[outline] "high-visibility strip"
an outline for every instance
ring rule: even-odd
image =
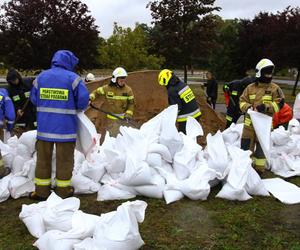
[[[62,180],[56,179],[56,186],[58,187],[62,187],[62,188],[71,186],[71,180]]]
[[[256,98],[256,94],[252,94],[254,95],[249,95],[249,99],[252,100],[254,100]]]
[[[255,165],[260,166],[265,166],[266,160],[265,158],[255,158],[254,156],[253,160]]]
[[[76,110],[68,109],[53,108],[45,107],[37,107],[37,111],[40,112],[56,113],[59,114],[70,114],[75,115],[77,114]]]
[[[262,98],[262,100],[267,100],[271,101],[272,100],[272,96],[268,95],[264,95]]]
[[[26,125],[26,123],[16,123],[15,126],[18,127],[25,127]]]
[[[280,109],[279,108],[278,104],[275,102],[273,102],[271,103],[274,109],[275,113],[278,112],[279,112]]]
[[[186,90],[182,92],[182,90],[178,92],[180,96],[180,98],[184,100],[186,104],[187,103],[188,103],[194,99],[195,99],[195,97],[191,89],[188,86],[183,89],[187,89]]]
[[[100,88],[96,88],[98,89],[96,90],[98,94],[103,95],[105,94],[103,87],[98,87]]]
[[[236,91],[232,91],[231,94],[237,96],[238,94],[238,92]]]
[[[37,132],[37,136],[43,137],[51,139],[75,139],[77,138],[77,134],[57,134],[51,133]]]
[[[230,123],[233,119],[231,116],[227,115],[226,116],[226,120],[230,121]]]
[[[12,97],[13,101],[19,101],[20,100],[20,96],[18,95]]]
[[[4,98],[2,97],[4,96],[0,95],[0,101]]]
[[[77,77],[73,82],[72,84],[72,88],[73,90],[77,87],[81,80],[81,77]]]
[[[14,124],[14,121],[11,121],[7,120],[7,123],[10,124]]]
[[[38,83],[36,78],[33,82],[33,86],[36,88],[38,88]]]
[[[244,121],[244,125],[249,126],[253,123],[252,122],[250,118],[246,117]]]
[[[134,98],[134,96],[128,96],[128,100],[133,100]]]
[[[106,95],[107,99],[122,100],[129,100],[130,97],[128,96],[112,96]]]
[[[28,91],[29,92],[25,92],[24,94],[27,99],[30,95],[30,92]]]
[[[189,116],[195,118],[200,116],[201,115],[201,111],[199,109],[195,110],[195,111],[188,114],[179,115],[177,118],[177,122],[182,122],[187,121],[187,119]]]
[[[240,102],[240,109],[241,109],[248,103],[245,102]]]
[[[126,114],[133,115],[133,111],[129,110],[126,110]]]
[[[37,122],[36,121],[33,123],[36,128],[37,126]]]
[[[93,93],[89,95],[89,99],[93,101],[96,99],[95,93],[94,95]]]
[[[46,179],[36,178],[35,176],[34,181],[34,183],[39,186],[50,186],[51,184],[51,178]]]
[[[179,95],[183,94],[186,90],[190,89],[189,86],[186,86],[178,92]]]
[[[5,99],[5,101],[10,101],[12,99],[8,96],[6,96]],[[2,99],[2,95],[0,100],[1,102]]]
[[[107,118],[115,120],[119,119],[118,118],[114,116],[117,116],[122,119],[124,119],[125,114],[123,113],[121,114],[112,114],[114,115],[107,114]]]

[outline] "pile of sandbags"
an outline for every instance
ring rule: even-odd
[[[22,210],[19,216],[26,226],[31,235],[38,239],[33,245],[39,249],[46,250],[54,250],[58,249],[63,250],[75,249],[79,250],[98,249],[119,249],[130,250],[140,248],[144,243],[140,235],[138,224],[144,222],[145,210],[147,206],[146,202],[137,200],[132,202],[126,202],[119,206],[116,211],[104,214],[100,216],[85,213],[79,210],[80,204],[80,200],[74,197],[65,199],[62,199],[53,192],[46,201],[41,202],[29,205],[22,205]]]

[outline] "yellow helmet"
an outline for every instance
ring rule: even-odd
[[[158,76],[158,83],[163,86],[164,86],[168,85],[169,81],[171,78],[173,74],[173,72],[172,71],[168,69],[165,69],[161,71]]]

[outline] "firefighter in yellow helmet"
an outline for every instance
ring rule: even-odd
[[[201,113],[200,109],[196,101],[195,96],[189,86],[181,81],[172,71],[168,69],[164,69],[159,73],[158,78],[158,83],[163,86],[167,87],[169,105],[178,104],[178,114],[177,118],[178,126],[178,130],[186,134],[186,121],[189,116],[193,117],[199,120]]]
[[[134,110],[134,97],[132,89],[126,84],[127,73],[125,69],[120,66],[113,71],[111,80],[109,84],[102,86],[98,88],[90,94],[90,100],[93,101],[98,97],[102,96],[104,98],[104,102],[102,108],[109,113],[113,115],[106,114],[106,118],[105,125],[106,130],[110,132],[110,136],[116,137],[119,132],[120,126],[127,123],[122,124],[116,116],[117,116],[126,121],[132,119]]]
[[[284,94],[279,86],[272,82],[272,78],[275,66],[271,60],[267,59],[261,59],[256,66],[256,78],[255,82],[247,86],[240,98],[240,108],[243,113],[246,113],[244,121],[244,126],[242,136],[241,144],[241,148],[245,150],[249,150],[250,149],[253,153],[252,157],[253,159],[253,165],[256,170],[260,173],[264,172],[265,169],[266,159],[261,147],[256,136],[249,114],[247,114],[247,110],[251,108],[256,111],[271,116],[276,112],[280,110],[284,104]]]

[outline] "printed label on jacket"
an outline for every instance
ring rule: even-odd
[[[69,90],[65,89],[46,88],[40,88],[40,99],[51,100],[68,101],[68,94]]]

